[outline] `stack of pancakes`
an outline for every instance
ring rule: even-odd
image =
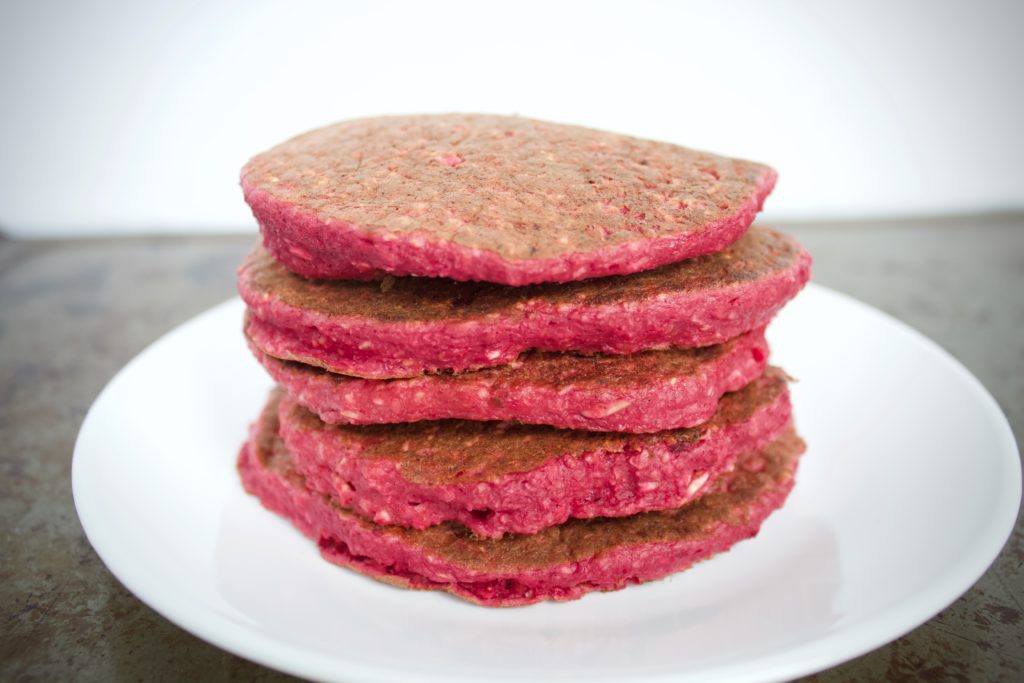
[[[295,137],[248,162],[241,183],[264,238],[239,269],[239,289],[247,306],[245,333],[254,354],[278,384],[243,449],[238,463],[245,488],[316,541],[324,558],[383,581],[410,588],[443,590],[480,604],[499,607],[570,598],[664,577],[752,536],[789,493],[803,445],[793,430],[786,375],[769,365],[764,326],[809,279],[811,257],[790,237],[750,224],[776,180],[767,166],[656,142],[514,117],[471,115],[379,117],[342,123]]]

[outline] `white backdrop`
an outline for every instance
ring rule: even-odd
[[[381,113],[448,111],[515,113],[642,135],[772,163],[782,174],[765,218],[831,218],[926,214],[1024,207],[1024,96],[1022,87],[1024,3],[904,1],[810,2],[532,2],[140,2],[110,0],[103,2],[4,2],[0,8],[0,229],[18,236],[255,229],[237,187],[237,170],[250,155],[303,130],[344,118]]]

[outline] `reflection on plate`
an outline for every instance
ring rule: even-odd
[[[98,398],[81,429],[73,460],[75,503],[89,539],[112,572],[143,601],[194,634],[237,654],[298,675],[331,680],[481,681],[658,680],[762,681],[784,679],[828,667],[892,640],[926,620],[968,589],[994,559],[1012,528],[1020,498],[1020,463],[1009,427],[990,396],[962,366],[915,331],[852,299],[812,285],[784,310],[769,331],[774,360],[799,381],[792,387],[798,426],[809,445],[788,504],[768,520],[758,537],[670,579],[567,603],[502,610],[481,609],[442,594],[409,592],[382,585],[322,561],[314,545],[242,492],[233,464],[237,451],[271,384],[246,349],[239,331],[242,307],[237,299],[218,306],[168,334],[125,367]]]

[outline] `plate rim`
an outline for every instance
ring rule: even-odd
[[[998,558],[1016,524],[1021,502],[1021,466],[1019,449],[1006,416],[995,399],[975,375],[946,349],[913,327],[882,310],[837,290],[812,282],[806,288],[824,297],[835,297],[869,315],[879,317],[927,349],[949,369],[966,382],[992,419],[999,444],[1001,468],[1005,470],[1007,486],[999,492],[1000,512],[992,517],[1001,524],[989,524],[979,545],[987,551],[973,553],[952,578],[947,571],[939,582],[945,590],[918,591],[901,604],[901,609],[872,613],[845,627],[752,661],[723,664],[701,671],[702,680],[755,681],[779,681],[820,671],[857,658],[916,629],[969,590]],[[198,596],[182,601],[172,592],[153,590],[153,576],[144,581],[108,540],[90,508],[89,493],[82,490],[82,474],[92,424],[122,380],[162,346],[227,310],[243,306],[237,295],[203,311],[163,333],[118,370],[97,395],[84,418],[75,441],[71,466],[72,493],[76,512],[87,539],[109,572],[133,595],[170,622],[214,646],[273,669],[308,678],[334,680],[342,676],[375,683],[398,680],[436,683],[476,679],[464,675],[382,668],[346,659],[340,671],[338,658],[315,652],[304,652],[258,630],[233,621],[227,615],[206,609],[205,619],[195,613],[195,607],[206,607]],[[568,680],[560,678],[504,676],[492,671],[491,680],[543,683]],[[678,679],[679,673],[644,675],[633,680],[655,683]]]

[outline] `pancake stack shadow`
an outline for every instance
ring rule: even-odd
[[[564,600],[662,578],[752,537],[790,493],[803,444],[795,432],[785,372],[769,365],[765,326],[809,279],[811,258],[791,237],[750,223],[776,181],[769,167],[652,141],[520,118],[478,115],[379,117],[342,123],[299,136],[252,159],[242,171],[242,187],[264,236],[239,269],[238,288],[248,308],[243,327],[251,350],[277,384],[238,459],[245,489],[314,540],[325,559],[398,587],[441,590],[487,607]]]

